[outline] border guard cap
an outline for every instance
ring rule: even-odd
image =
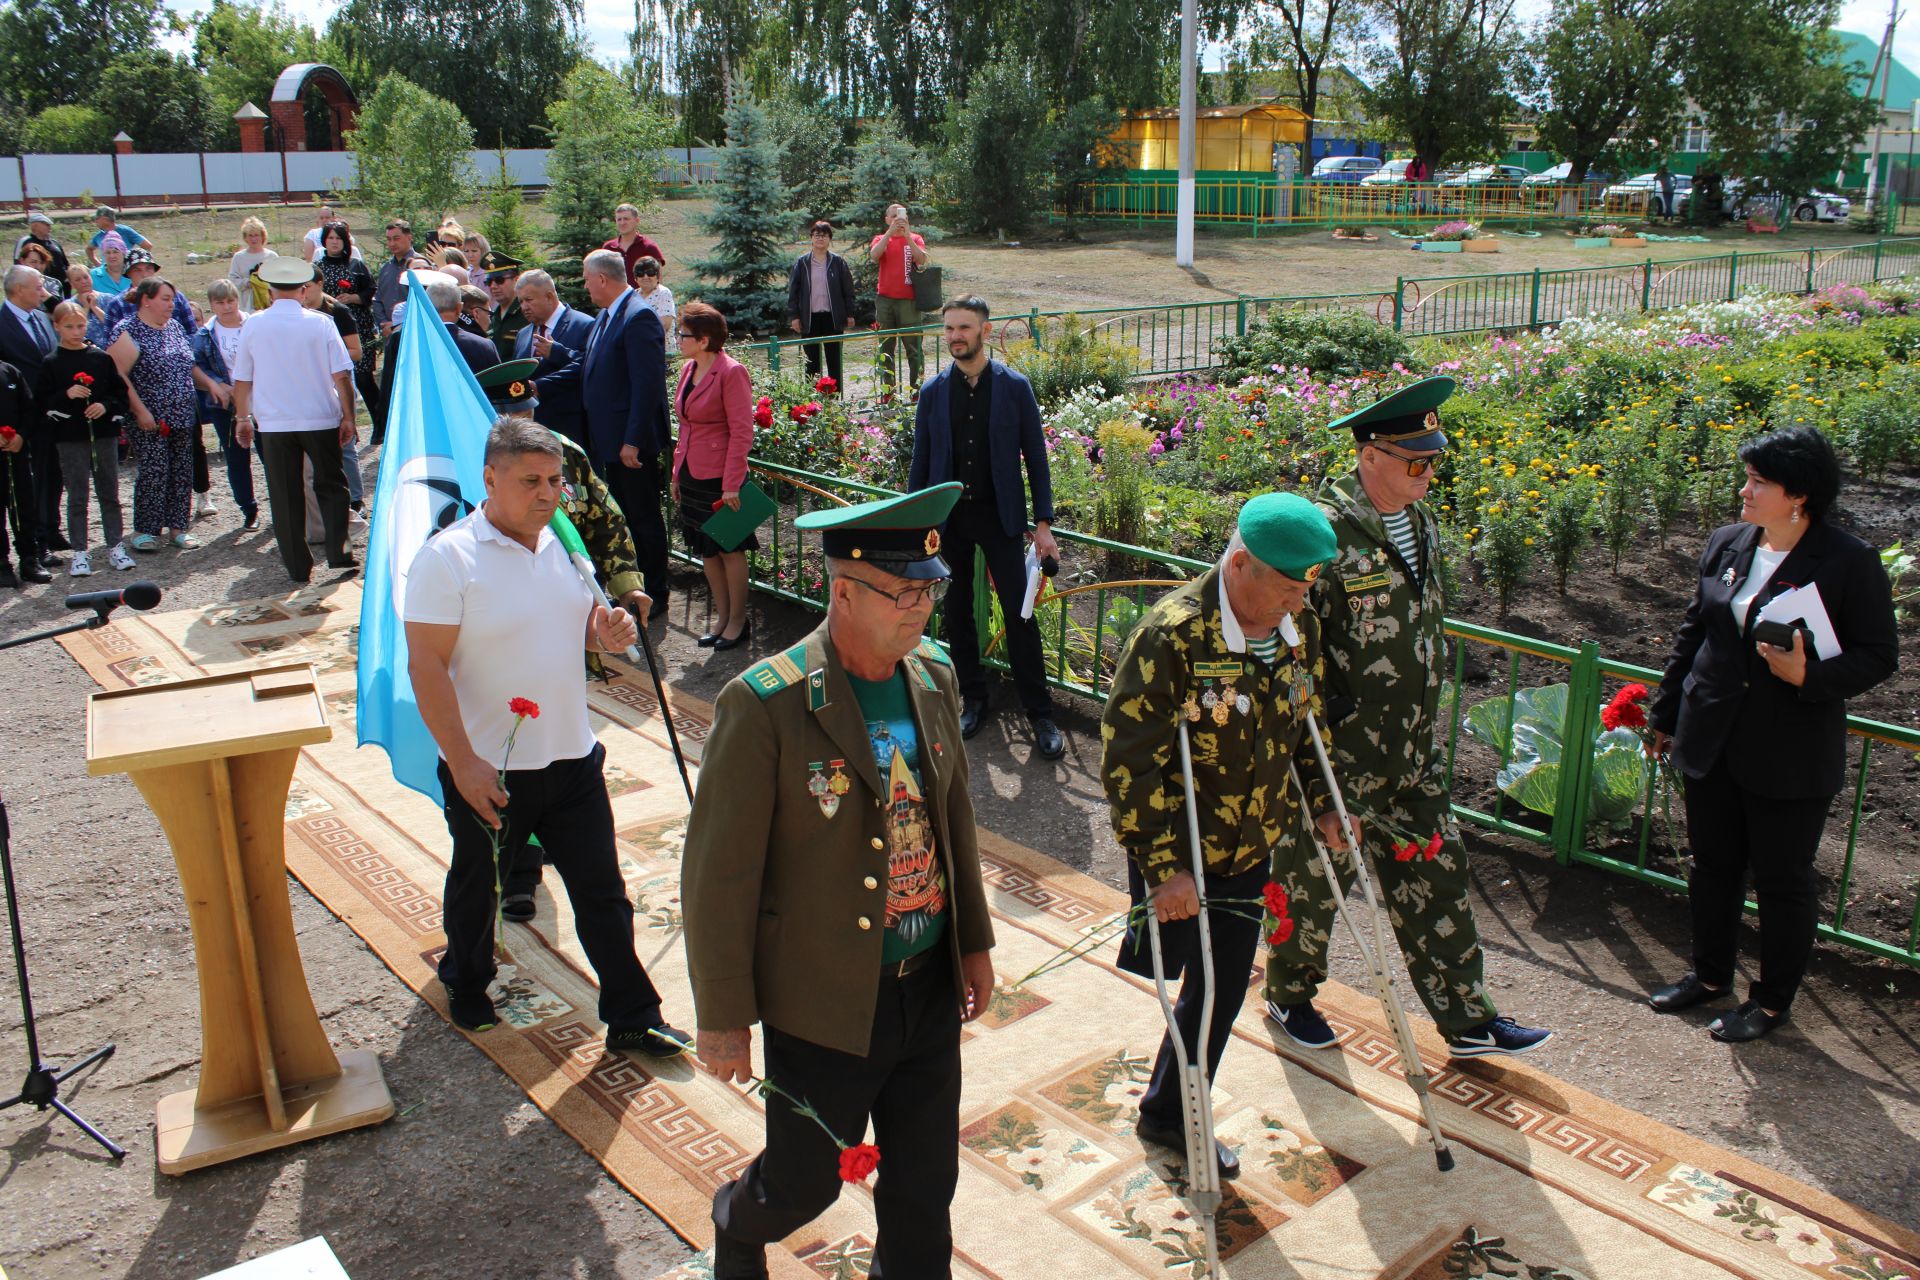
[[[1438,376],[1421,380],[1329,424],[1332,429],[1350,429],[1357,445],[1376,443],[1393,444],[1414,451],[1444,450],[1448,444],[1436,409],[1454,393],[1456,384],[1453,378]]]
[[[490,404],[497,412],[505,414],[530,414],[537,408],[538,400],[532,377],[540,362],[529,358],[500,363],[478,373],[476,377]]]
[[[482,272],[489,275],[499,273],[517,273],[523,269],[523,262],[497,249],[490,249],[481,258],[478,265]]]
[[[795,528],[821,532],[824,553],[830,558],[850,559],[906,579],[935,580],[949,578],[950,570],[940,556],[941,528],[965,486],[956,481],[893,498],[806,513],[795,520]]]

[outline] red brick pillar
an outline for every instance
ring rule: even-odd
[[[233,115],[238,127],[241,152],[257,153],[266,150],[265,133],[268,116],[249,100]]]
[[[123,155],[133,154],[134,148],[134,139],[123,130],[114,137],[113,142],[116,154]]]
[[[303,103],[297,102],[273,102],[270,108],[272,122],[282,151],[307,151],[308,144]]]

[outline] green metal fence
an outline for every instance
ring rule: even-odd
[[[1452,808],[1461,821],[1544,847],[1561,865],[1582,864],[1685,893],[1685,879],[1652,863],[1657,825],[1655,776],[1651,773],[1630,834],[1611,833],[1590,822],[1589,803],[1595,744],[1608,682],[1657,682],[1658,671],[1604,658],[1595,643],[1565,647],[1449,619],[1446,630],[1453,639],[1450,704],[1443,717],[1447,779],[1456,796],[1493,778],[1478,750],[1461,756],[1469,650],[1490,655],[1511,708],[1514,692],[1564,675],[1569,691],[1561,731],[1563,755],[1551,818],[1519,808],[1496,787],[1489,809],[1456,802]],[[1175,582],[1188,580],[1211,567],[1205,562],[1056,529],[1062,548],[1062,596],[1036,608],[1052,686],[1104,701],[1110,675],[1136,617]],[[819,611],[825,608],[824,564],[816,547],[808,548],[792,524],[798,515],[827,506],[891,495],[895,491],[755,460],[750,465],[780,504],[758,551],[749,555],[752,587]],[[1863,826],[1872,820],[1865,807],[1877,746],[1920,753],[1920,731],[1850,716],[1848,736],[1859,744],[1850,794],[1852,801],[1833,905],[1819,926],[1820,935],[1876,957],[1920,969],[1920,886],[1905,887],[1915,895],[1902,940],[1870,935],[1847,924]],[[976,608],[986,665],[1006,671],[999,640],[998,604],[988,589],[985,566],[976,562]],[[1493,772],[1512,764],[1511,723]],[[695,558],[676,548],[676,557],[691,563]],[[1667,828],[1676,848],[1679,832]]]

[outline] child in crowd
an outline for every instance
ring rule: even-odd
[[[123,543],[123,515],[120,495],[118,443],[129,413],[128,387],[113,360],[87,339],[89,315],[84,306],[68,300],[56,306],[52,320],[59,344],[42,366],[35,397],[43,407],[44,426],[54,438],[66,495],[67,536],[74,550],[68,568],[70,577],[90,576],[88,485],[99,502],[103,535],[113,569],[132,570],[135,561]]]

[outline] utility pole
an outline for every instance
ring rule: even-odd
[[[1194,262],[1196,195],[1195,167],[1197,146],[1196,139],[1196,0],[1182,0],[1181,17],[1181,95],[1178,137],[1179,149],[1179,173],[1177,193],[1176,265],[1190,268]]]
[[[1866,174],[1866,202],[1869,212],[1875,208],[1878,185],[1879,160],[1885,119],[1886,98],[1891,79],[1892,46],[1895,32],[1902,15],[1899,9],[1899,0],[1891,0],[1888,21],[1879,51],[1867,89],[1867,96],[1877,104],[1878,112],[1874,121]]]

